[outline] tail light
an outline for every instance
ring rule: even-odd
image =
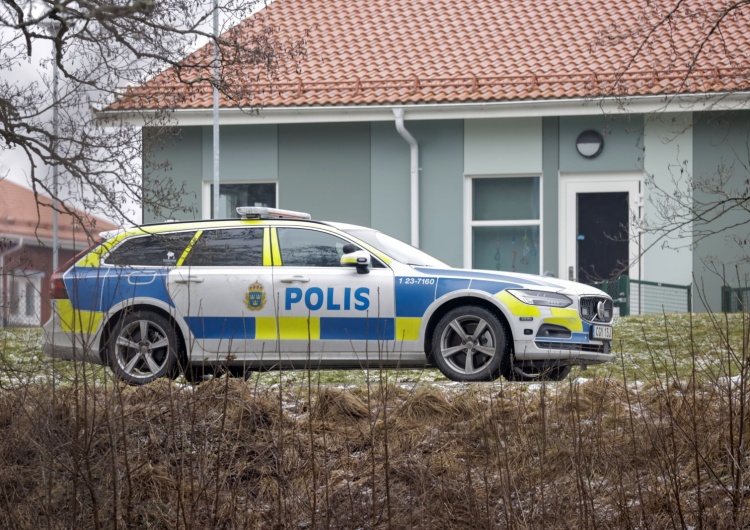
[[[50,283],[50,299],[69,299],[68,293],[63,280],[63,273],[64,269],[60,269],[52,275]]]
[[[103,241],[97,240],[87,248],[77,254],[63,265],[56,271],[52,274],[50,281],[50,299],[70,299],[63,278],[64,273],[73,266],[74,263],[96,247]]]

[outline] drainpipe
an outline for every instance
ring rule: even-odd
[[[410,147],[410,183],[411,213],[411,245],[415,247],[419,247],[419,166],[418,162],[419,158],[419,150],[417,142],[411,134],[405,129],[404,122],[404,110],[396,107],[393,111],[396,128],[399,134],[406,140]]]

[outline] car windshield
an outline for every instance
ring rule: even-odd
[[[376,230],[360,228],[349,228],[343,228],[343,230],[355,237],[374,247],[394,259],[403,263],[414,266],[440,267],[442,268],[450,266],[443,262],[416,248],[401,241]]]

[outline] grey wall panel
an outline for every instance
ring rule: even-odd
[[[560,132],[559,149],[560,171],[564,173],[609,172],[643,170],[643,115],[613,117],[601,115],[593,116],[573,116],[560,118]],[[604,148],[601,154],[592,159],[587,159],[576,152],[576,140],[579,134],[588,129],[592,129],[602,133],[604,140]]]
[[[531,117],[527,118],[477,119],[465,120],[465,166],[464,171],[466,175],[501,174],[539,174],[542,169],[541,162],[542,142],[542,118]]]
[[[410,152],[408,143],[397,133],[394,122],[372,122],[371,127],[371,226],[405,242],[410,242]]]
[[[696,310],[720,311],[721,307],[721,286],[725,284],[750,286],[750,265],[747,260],[750,255],[750,218],[746,209],[734,207],[718,219],[707,225],[695,223],[694,230],[714,233],[708,237],[700,239],[696,236],[693,257],[693,270],[696,277],[696,290],[701,293],[694,297]],[[739,111],[731,113],[695,113],[696,121],[693,134],[694,178],[696,182],[711,186],[717,186],[735,196],[747,193],[747,182],[750,177],[750,148],[750,111]],[[702,185],[693,190],[695,204],[715,203],[719,196],[707,192]],[[707,304],[702,304],[701,297],[705,297]],[[722,185],[719,180],[726,180]]]
[[[222,183],[277,180],[278,172],[277,125],[255,125],[251,126],[237,125],[221,126],[219,137],[220,141],[220,177]],[[203,152],[202,179],[207,182],[213,182],[213,127],[207,126],[202,128],[203,136]]]
[[[160,221],[169,218],[188,220],[200,218],[201,193],[202,137],[201,127],[185,127],[157,130],[144,127],[142,134],[143,142],[143,177],[144,195],[153,197],[163,194],[182,203],[180,209],[165,209],[157,212],[152,208],[144,207],[142,214],[144,223]]]
[[[542,156],[543,176],[543,204],[542,208],[543,214],[543,273],[549,271],[556,274],[559,268],[558,263],[559,256],[558,241],[558,214],[559,172],[559,117],[549,117],[543,119],[543,152]]]
[[[310,212],[314,218],[369,225],[371,220],[370,209],[370,123],[334,123],[328,124],[278,125],[278,151],[279,207]]]
[[[407,122],[406,127],[420,144],[420,248],[453,266],[460,267],[463,263],[463,187],[464,151],[463,142],[464,136],[463,121],[457,120]]]

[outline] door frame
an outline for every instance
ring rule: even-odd
[[[558,275],[562,279],[569,279],[569,267],[574,267],[574,271],[578,272],[577,239],[577,193],[588,193],[627,192],[629,205],[629,232],[631,236],[629,240],[630,278],[639,280],[643,266],[643,257],[639,258],[639,237],[632,237],[637,231],[634,221],[641,219],[643,207],[643,191],[644,174],[640,172],[611,172],[609,173],[581,174],[560,174],[559,180],[558,209],[559,229],[558,227],[559,247]]]

